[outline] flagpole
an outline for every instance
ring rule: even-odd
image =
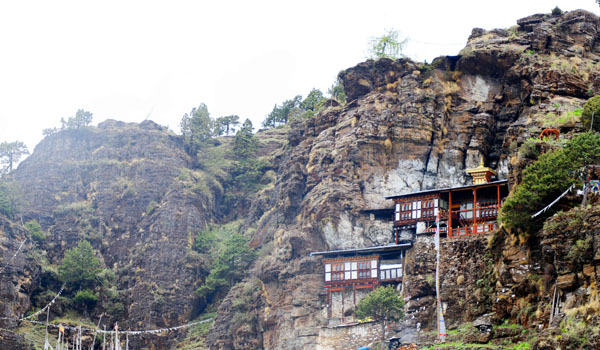
[[[443,342],[445,341],[446,332],[445,327],[445,323],[443,317],[441,300],[440,293],[439,271],[440,251],[440,231],[439,220],[440,222],[439,208],[436,217],[436,233],[435,238],[436,260],[436,272],[435,279],[436,287],[437,321],[438,339]]]

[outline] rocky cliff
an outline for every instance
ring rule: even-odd
[[[253,308],[237,309],[224,302],[209,338],[211,348],[320,349],[320,327],[327,324],[319,261],[308,256],[308,252],[385,244],[390,240],[391,223],[371,221],[360,210],[392,207],[382,196],[445,186],[464,184],[467,180],[464,170],[477,165],[481,158],[498,171],[500,178],[510,178],[513,184],[518,181],[520,168],[516,150],[530,138],[537,138],[544,127],[556,127],[566,134],[578,130],[578,119],[567,117],[600,89],[599,71],[598,17],[582,10],[557,15],[536,15],[519,20],[518,25],[506,30],[474,30],[465,48],[456,56],[439,57],[430,65],[420,64],[407,59],[367,61],[340,73],[349,101],[346,105],[328,108],[314,118],[291,125],[287,155],[283,158],[273,193],[268,203],[269,210],[259,220],[253,242],[257,245],[273,244],[271,253],[256,263],[253,273],[263,286],[262,292],[253,294]],[[451,325],[456,325],[491,311],[495,293],[512,295],[512,288],[540,264],[524,265],[522,257],[529,256],[529,248],[506,248],[502,259],[493,260],[486,242],[469,247],[460,242],[452,247],[464,257],[450,261],[478,274],[451,271],[446,282],[450,291],[442,297],[451,307],[447,317]],[[410,333],[418,323],[427,328],[435,324],[432,303],[434,292],[428,277],[433,271],[431,243],[417,243],[408,256],[405,296],[409,321],[404,332]],[[253,313],[252,325],[242,327],[230,321],[235,315]],[[496,284],[497,271],[509,275],[510,282]],[[486,270],[488,262],[505,268]],[[462,286],[450,279],[462,275]],[[519,297],[513,297],[508,303],[514,306]],[[464,250],[473,251],[469,257]]]
[[[62,131],[45,139],[11,176],[21,189],[21,220],[37,219],[51,238],[46,243],[47,256],[37,257],[30,242],[24,248],[30,255],[21,255],[2,276],[2,315],[9,316],[29,311],[32,298],[44,302],[40,288],[59,289],[43,265],[56,262],[82,238],[90,241],[114,276],[110,280],[113,300],[101,300],[92,313],[95,319],[104,311],[124,328],[150,328],[184,324],[207,306],[194,292],[208,276],[208,258],[192,251],[193,235],[208,225],[243,218],[240,230],[260,254],[244,281],[233,287],[221,302],[207,340],[209,349],[327,349],[340,335],[326,327],[326,296],[323,292],[320,260],[308,256],[311,251],[365,247],[388,243],[391,238],[391,221],[370,219],[363,210],[388,208],[393,205],[383,196],[467,183],[465,169],[478,165],[481,158],[513,185],[519,182],[521,170],[531,162],[522,146],[546,127],[558,128],[566,137],[582,129],[576,112],[588,97],[600,93],[599,17],[581,10],[556,15],[535,15],[519,20],[515,28],[491,30],[474,29],[465,48],[456,56],[444,56],[427,65],[406,59],[367,61],[340,73],[349,102],[343,105],[331,103],[314,118],[293,121],[285,128],[258,133],[261,143],[260,154],[277,173],[241,205],[225,208],[224,167],[210,172],[184,151],[181,138],[154,123],[128,124],[108,120],[95,128]],[[465,240],[444,241],[443,299],[449,326],[454,328],[493,311],[496,323],[508,321],[533,329],[550,317],[548,308],[536,306],[551,299],[556,268],[564,293],[583,293],[583,281],[594,265],[587,262],[578,276],[562,268],[563,250],[556,226],[546,227],[542,239],[547,248],[541,249],[540,240],[521,241],[507,232]],[[421,238],[408,253],[404,291],[407,320],[397,327],[409,340],[429,342],[434,325],[432,273],[434,259],[431,240]],[[2,262],[8,261],[26,234],[16,217],[1,224]],[[174,348],[183,335],[179,333],[169,337],[136,340],[136,347]],[[5,339],[11,344],[24,343],[10,331]],[[222,139],[213,147],[220,150],[229,147],[230,140]],[[547,279],[545,290],[528,280],[537,275],[535,281]],[[17,325],[0,321],[2,328],[12,329]],[[469,337],[485,342],[478,334]]]

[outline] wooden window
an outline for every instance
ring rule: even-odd
[[[331,277],[332,281],[339,281],[344,280],[344,263],[335,263],[337,264],[332,264],[332,272]]]
[[[412,204],[412,219],[419,219],[421,216],[421,201],[413,201]]]
[[[412,206],[411,202],[403,202],[399,204],[400,209],[399,216],[399,220],[405,221],[407,220],[411,220],[412,214]]]
[[[438,201],[437,197],[432,199],[422,200],[422,217],[427,218],[434,218],[437,214],[438,205]]]
[[[356,279],[358,278],[357,271],[357,262],[355,261],[351,263],[351,279]]]
[[[371,260],[371,278],[377,278],[377,260]]]
[[[371,278],[371,271],[370,273],[371,267],[371,262],[369,261],[360,261],[362,262],[358,262],[358,278],[361,279]]]

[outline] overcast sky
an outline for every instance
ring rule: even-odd
[[[536,13],[548,13],[556,4],[565,11],[581,8],[600,14],[600,8],[595,0],[413,1],[257,1],[81,1],[22,1],[0,2],[0,141],[25,141],[31,151],[41,139],[43,128],[60,126],[60,118],[72,116],[80,107],[94,113],[94,124],[109,118],[139,123],[147,117],[178,132],[181,116],[204,101],[213,117],[234,114],[251,119],[257,128],[273,106],[298,94],[305,96],[314,87],[326,92],[340,70],[356,65],[366,58],[369,39],[383,34],[386,28],[395,28],[410,39],[404,53],[413,59],[430,61],[438,55],[454,55],[464,46],[472,28],[506,28],[516,24],[517,19]]]

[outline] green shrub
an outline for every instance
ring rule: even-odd
[[[525,342],[521,342],[517,344],[511,349],[516,350],[527,350],[531,349],[531,347],[529,343]]]
[[[563,12],[557,5],[551,12],[553,16],[558,16],[562,15]]]
[[[241,280],[245,273],[245,270],[255,258],[256,254],[253,249],[248,246],[248,239],[238,234],[234,234],[224,242],[224,246],[215,260],[209,274],[205,280],[203,285],[196,290],[197,295],[208,300],[215,294],[224,287],[230,287],[235,283]]]
[[[216,234],[218,233],[218,229],[216,230],[210,229],[205,229],[198,232],[194,241],[193,250],[199,253],[206,253],[211,250],[214,246],[216,239]]]
[[[156,201],[152,200],[151,200],[147,206],[146,209],[146,214],[148,215],[152,214],[157,207],[158,207],[158,203]]]
[[[89,308],[93,308],[96,304],[98,300],[98,298],[94,293],[93,291],[88,289],[84,289],[77,292],[73,300],[73,302],[77,305],[82,305],[89,309]]]
[[[35,220],[31,220],[26,223],[25,224],[26,229],[28,230],[30,234],[32,239],[37,243],[40,244],[46,239],[46,236],[41,227],[39,223]]]
[[[515,229],[520,232],[533,232],[539,228],[542,221],[530,219],[533,214],[551,202],[571,185],[581,183],[580,170],[585,164],[597,164],[600,160],[600,134],[584,133],[570,140],[564,148],[542,154],[539,159],[524,170],[522,183],[517,186],[502,207],[501,220],[507,229]]]
[[[0,213],[8,217],[12,217],[14,209],[13,201],[11,197],[11,189],[8,183],[2,181],[0,184]]]
[[[586,131],[590,129],[590,125],[592,121],[592,114],[593,116],[593,131],[600,131],[600,94],[589,99],[585,104],[581,116],[583,125]]]
[[[523,143],[519,149],[518,154],[519,158],[524,158],[537,159],[539,152],[537,148],[537,143],[538,142],[529,140],[524,143]]]

